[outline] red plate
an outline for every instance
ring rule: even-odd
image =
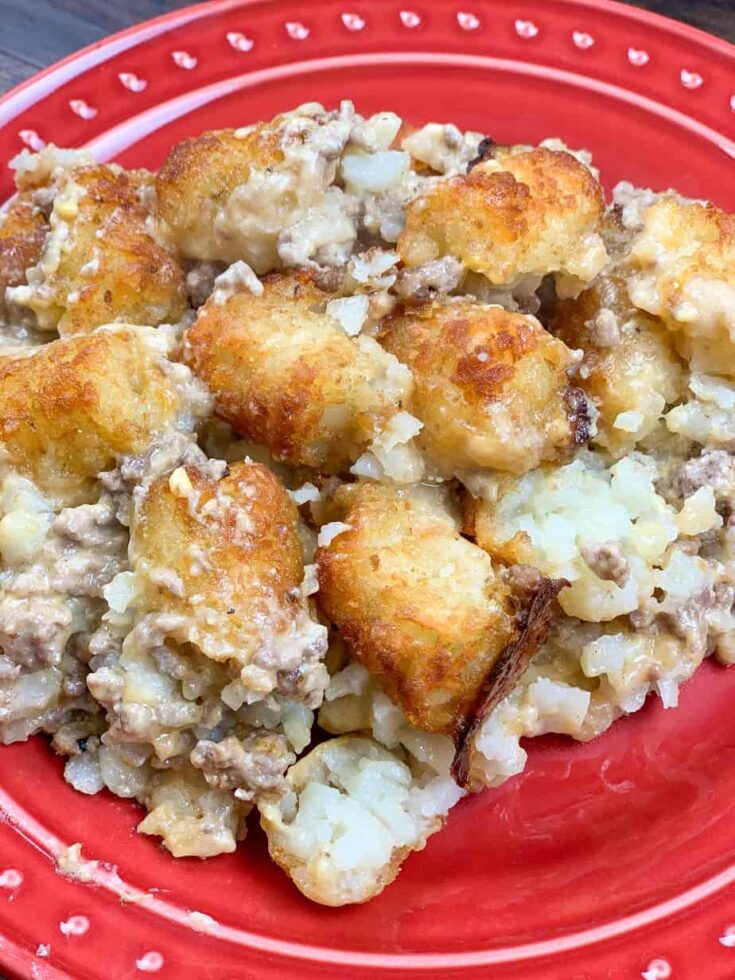
[[[175,862],[150,839],[136,836],[137,807],[107,795],[83,798],[62,782],[61,765],[41,739],[0,750],[0,960],[8,970],[30,978],[127,978],[152,973],[164,978],[356,978],[393,977],[531,980],[596,980],[600,978],[731,980],[735,975],[735,716],[735,673],[707,664],[685,688],[679,709],[666,712],[653,703],[588,746],[551,737],[533,742],[527,771],[499,789],[460,804],[423,853],[410,857],[398,881],[369,905],[332,911],[307,903],[267,858],[263,838],[256,826],[236,855]],[[93,46],[39,75],[0,101],[0,160],[27,146],[87,144],[105,159],[156,167],[173,141],[206,128],[245,124],[310,99],[332,104],[348,95],[364,113],[391,107],[413,121],[448,120],[490,133],[499,141],[534,141],[551,134],[593,150],[608,188],[620,178],[713,200],[735,211],[735,48],[687,27],[618,4],[577,0],[325,0],[318,4],[221,0],[173,13]],[[108,863],[97,888],[56,876],[52,856],[73,841],[84,841],[86,855]],[[0,191],[9,193],[11,176],[5,170]]]

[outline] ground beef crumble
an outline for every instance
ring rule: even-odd
[[[630,575],[630,569],[620,542],[613,541],[582,547],[581,552],[585,562],[593,573],[602,580],[614,582],[618,587],[623,588],[628,582]]]
[[[191,752],[190,758],[194,767],[202,771],[208,784],[216,788],[236,790],[239,799],[252,801],[257,795],[282,791],[284,787],[284,775],[286,770],[295,760],[295,755],[289,751],[285,737],[277,733],[256,731],[240,739],[232,734],[219,742],[201,739]]]

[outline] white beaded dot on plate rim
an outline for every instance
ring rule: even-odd
[[[539,27],[535,22],[525,19],[516,19],[514,22],[514,28],[517,35],[526,40],[532,39],[538,36],[539,32]]]
[[[35,130],[29,129],[21,129],[18,134],[21,141],[27,148],[35,152],[39,152],[46,146],[46,142]]]
[[[403,26],[408,29],[414,29],[420,26],[422,22],[421,16],[413,10],[401,10],[399,13],[399,18]]]
[[[647,51],[632,47],[627,48],[627,57],[629,62],[635,67],[643,67],[650,61],[650,57]]]
[[[171,53],[171,57],[174,63],[179,67],[186,70],[192,70],[198,65],[198,59],[189,52],[185,50],[176,50]]]
[[[341,14],[342,22],[347,30],[353,32],[361,31],[365,28],[366,24],[365,20],[358,14],[350,12],[345,12]]]
[[[284,27],[286,32],[291,39],[297,41],[303,41],[307,39],[310,33],[310,28],[301,22],[293,21],[285,23]]]
[[[704,81],[703,77],[698,72],[690,70],[686,68],[682,68],[680,72],[680,80],[683,87],[690,90],[694,90],[699,88],[703,85]]]
[[[225,36],[228,43],[234,50],[243,53],[248,53],[254,48],[254,40],[239,31],[228,31]]]
[[[574,30],[572,33],[572,39],[575,46],[576,47],[581,50],[587,50],[595,44],[595,38],[589,33],[584,31]]]
[[[466,11],[459,11],[456,16],[457,21],[461,29],[469,32],[477,30],[481,25],[481,21],[474,13]]]
[[[162,954],[155,950],[150,950],[145,953],[135,961],[136,969],[141,972],[152,973],[160,971],[165,963],[164,958]]]
[[[59,923],[59,929],[62,934],[68,937],[73,936],[77,937],[85,935],[89,930],[90,926],[90,920],[84,915],[73,915]]]
[[[647,966],[640,974],[642,980],[668,980],[673,977],[673,971],[670,963],[665,959],[658,957],[649,962]]]
[[[90,120],[98,114],[97,108],[88,104],[84,99],[74,98],[69,101],[69,106],[72,112],[80,118],[86,120]]]
[[[148,82],[144,79],[132,72],[119,72],[118,77],[121,84],[129,91],[136,94],[142,92],[147,88]]]
[[[20,887],[24,879],[22,872],[15,868],[8,868],[0,872],[0,888],[7,890],[14,890]]]

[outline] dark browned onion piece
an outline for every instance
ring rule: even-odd
[[[454,737],[455,745],[455,755],[451,769],[452,776],[460,787],[468,788],[474,739],[484,721],[501,700],[513,689],[546,637],[555,599],[560,591],[570,583],[563,579],[552,580],[544,579],[535,589],[532,599],[518,615],[520,634],[518,638],[507,646],[492,668],[481,688],[472,708],[459,723]]]

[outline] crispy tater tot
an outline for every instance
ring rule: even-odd
[[[285,246],[288,230],[300,222],[316,220],[321,230],[303,257],[304,262],[314,257],[344,261],[355,238],[355,225],[341,207],[342,191],[332,186],[339,158],[350,134],[355,112],[346,102],[339,111],[329,112],[313,102],[294,111],[248,127],[207,132],[175,145],[156,178],[159,215],[171,243],[187,258],[232,262],[245,259],[260,275],[283,265],[278,246]]]
[[[366,483],[344,487],[337,493],[343,508],[341,523],[325,526],[336,533],[316,551],[320,588],[317,599],[324,614],[336,625],[355,657],[379,680],[389,697],[401,706],[408,719],[420,729],[452,735],[461,757],[469,731],[513,685],[543,637],[542,629],[531,645],[522,645],[535,599],[543,594],[544,615],[556,588],[540,576],[531,589],[515,588],[510,577],[496,573],[487,554],[459,533],[459,521],[451,509],[444,489],[421,486],[405,489]]]
[[[603,274],[577,298],[560,301],[550,324],[550,330],[570,347],[585,350],[584,359],[577,376],[577,383],[597,409],[597,431],[593,441],[617,457],[629,451],[653,432],[666,407],[674,403],[682,396],[684,388],[683,365],[675,350],[673,337],[656,318],[639,311],[630,303],[623,274],[619,271]]]
[[[267,835],[270,855],[308,899],[330,907],[365,902],[380,893],[397,875],[409,852],[423,849],[429,836],[442,828],[448,810],[464,794],[449,778],[414,774],[399,752],[392,752],[370,738],[348,735],[319,744],[293,766],[286,777],[291,792],[278,799],[259,801],[261,824]]]
[[[569,153],[541,148],[478,162],[468,173],[437,182],[409,206],[405,229],[398,242],[398,250],[406,266],[419,266],[445,256],[454,256],[470,271],[482,274],[495,285],[515,284],[525,276],[541,277],[549,273],[561,273],[572,280],[568,287],[591,280],[604,265],[607,255],[598,229],[604,213],[604,197],[600,186],[590,171]]]
[[[31,193],[25,193],[17,196],[5,213],[0,216],[0,320],[12,318],[12,305],[6,302],[6,288],[26,284],[26,270],[38,262],[49,227],[46,219],[42,212],[32,204]]]
[[[171,629],[177,643],[191,643],[212,661],[237,665],[241,686],[264,697],[276,688],[303,701],[320,700],[326,673],[320,659],[326,650],[326,630],[311,619],[300,588],[304,572],[302,547],[297,528],[297,508],[276,476],[263,464],[247,462],[234,464],[220,476],[188,464],[153,482],[137,510],[132,524],[131,554],[144,591],[143,606],[151,612],[172,614],[181,621]]]
[[[140,178],[115,166],[96,165],[65,172],[60,178],[50,217],[51,230],[37,264],[28,273],[28,284],[12,290],[9,295],[13,301],[34,311],[41,329],[58,329],[61,336],[89,333],[100,325],[112,322],[125,322],[152,326],[179,320],[187,307],[183,272],[166,250],[153,239],[146,224],[149,214],[139,198]]]
[[[29,192],[41,192],[40,198],[49,206],[52,202],[54,186],[63,178],[65,173],[75,169],[95,165],[95,160],[91,153],[85,150],[61,148],[50,142],[41,150],[36,153],[24,148],[9,164],[14,173],[14,179],[16,187],[20,193]]]
[[[12,464],[36,481],[39,487],[69,505],[92,499],[96,474],[114,465],[118,454],[143,452],[155,434],[163,431],[176,416],[182,400],[160,354],[150,343],[145,329],[119,327],[89,335],[55,341],[26,356],[0,359],[0,440]]]
[[[691,363],[693,370],[735,376],[735,215],[726,213],[711,204],[683,203],[667,196],[654,203],[644,214],[644,226],[631,247],[633,273],[629,288],[632,302],[642,310],[660,317],[675,336],[679,350]]]
[[[215,224],[221,203],[226,202],[237,187],[247,181],[253,170],[263,170],[283,162],[283,152],[279,149],[277,132],[260,123],[241,137],[232,129],[207,132],[187,139],[173,147],[156,178],[158,213],[171,240],[183,255],[197,259],[233,262],[242,258],[247,259],[256,269],[260,266],[265,272],[273,261],[257,262],[252,250],[243,249],[239,241],[228,243],[226,234],[217,234]]]
[[[276,458],[330,472],[346,470],[409,397],[411,381],[409,371],[370,337],[349,338],[337,321],[323,311],[331,296],[317,287],[307,272],[288,275],[276,274],[265,278],[260,296],[245,288],[221,300],[216,294],[208,300],[186,338],[185,359],[196,375],[206,382],[215,395],[217,413],[248,439],[264,444]]]
[[[584,396],[570,381],[566,373],[575,362],[572,352],[560,341],[547,333],[535,318],[463,299],[433,304],[415,312],[389,319],[379,337],[381,343],[413,371],[414,383],[411,411],[424,423],[417,442],[446,476],[465,468],[492,468],[519,473],[535,468],[541,461],[562,459],[589,438],[590,420]]]

